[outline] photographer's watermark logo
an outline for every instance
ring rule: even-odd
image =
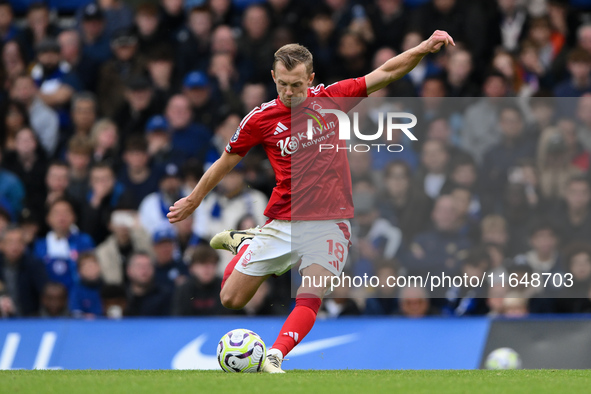
[[[414,134],[410,131],[417,123],[417,119],[415,115],[407,112],[390,112],[378,114],[378,129],[376,133],[372,134],[362,134],[359,128],[359,116],[357,112],[353,113],[353,120],[352,124],[347,114],[343,111],[332,109],[322,109],[316,110],[306,107],[311,113],[306,112],[312,119],[307,119],[307,129],[306,136],[311,142],[316,134],[322,134],[324,130],[329,128],[323,115],[332,114],[336,116],[338,120],[338,136],[339,140],[351,140],[351,129],[356,138],[362,141],[377,141],[381,139],[386,128],[386,140],[391,142],[394,130],[400,130],[412,141],[418,140]],[[335,149],[351,151],[352,149],[359,152],[366,152],[375,147],[379,151],[382,146],[391,152],[399,152],[403,150],[403,146],[399,144],[356,144],[343,147],[333,144],[319,144],[319,151]],[[410,120],[410,122],[404,123],[400,122],[405,119]],[[318,126],[314,127],[314,119]],[[331,127],[335,122],[330,122]]]

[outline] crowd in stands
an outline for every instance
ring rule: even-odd
[[[242,312],[224,309],[219,301],[220,275],[232,255],[209,248],[208,240],[221,229],[245,229],[266,223],[263,212],[276,180],[262,147],[254,148],[205,200],[192,217],[173,226],[167,220],[168,207],[191,190],[221,153],[246,113],[277,95],[270,73],[274,52],[286,43],[299,42],[312,51],[317,83],[329,84],[342,79],[363,76],[392,57],[419,44],[436,29],[449,31],[457,45],[426,57],[409,75],[376,93],[361,107],[364,129],[376,130],[379,99],[386,106],[397,98],[418,117],[417,142],[407,141],[402,133],[383,143],[404,145],[400,153],[349,152],[356,216],[352,221],[352,247],[345,272],[351,275],[391,276],[445,271],[449,275],[572,273],[574,285],[539,288],[448,287],[433,295],[418,287],[365,289],[351,293],[339,288],[323,305],[321,314],[330,318],[346,315],[493,315],[522,316],[532,313],[591,313],[591,11],[579,2],[563,0],[366,0],[271,0],[234,3],[230,0],[166,0],[142,2],[133,7],[121,0],[100,0],[85,4],[69,19],[53,13],[45,2],[32,2],[21,20],[15,17],[10,1],[0,0],[0,316],[5,317],[83,317],[243,315],[287,314],[292,306],[290,275],[268,280]]]

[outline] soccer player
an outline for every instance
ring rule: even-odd
[[[228,231],[216,235],[212,240],[212,246],[229,250],[237,254],[225,269],[220,296],[223,306],[232,309],[242,309],[269,275],[282,275],[298,262],[300,275],[312,279],[303,282],[296,294],[296,305],[284,324],[277,339],[268,352],[262,371],[282,374],[281,364],[284,357],[304,338],[314,325],[317,313],[328,288],[313,286],[327,277],[341,274],[348,253],[350,229],[348,219],[353,218],[352,189],[345,149],[317,153],[309,157],[312,163],[304,173],[292,174],[292,156],[297,146],[290,143],[287,130],[291,130],[292,108],[296,108],[309,98],[365,97],[407,74],[428,54],[438,52],[443,45],[455,44],[451,36],[443,31],[435,31],[432,36],[417,46],[387,61],[380,67],[363,77],[341,81],[326,87],[322,85],[311,87],[314,77],[312,55],[306,48],[297,44],[286,44],[275,53],[271,74],[277,88],[278,97],[252,110],[242,121],[221,157],[206,172],[190,195],[177,201],[170,209],[168,216],[170,223],[181,221],[193,213],[210,191],[231,171],[253,146],[262,144],[275,172],[277,181],[265,213],[269,220],[262,228],[244,232]],[[295,215],[295,205],[300,208]],[[316,149],[316,144],[308,149]]]

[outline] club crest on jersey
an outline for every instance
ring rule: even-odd
[[[294,136],[290,136],[283,140],[279,140],[277,144],[276,145],[280,148],[281,152],[281,155],[284,157],[288,155],[291,155],[296,152],[299,148],[299,143],[298,139],[293,137]]]
[[[232,143],[237,141],[239,137],[240,132],[240,128],[239,126],[233,135],[230,140],[231,143],[232,141]]]

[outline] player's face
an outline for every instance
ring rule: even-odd
[[[290,71],[284,66],[282,62],[277,62],[275,68],[272,72],[273,79],[276,84],[277,90],[281,101],[285,106],[290,107],[296,106],[302,103],[307,98],[307,88],[311,85],[314,78],[314,73],[308,74],[304,64],[299,64]]]

